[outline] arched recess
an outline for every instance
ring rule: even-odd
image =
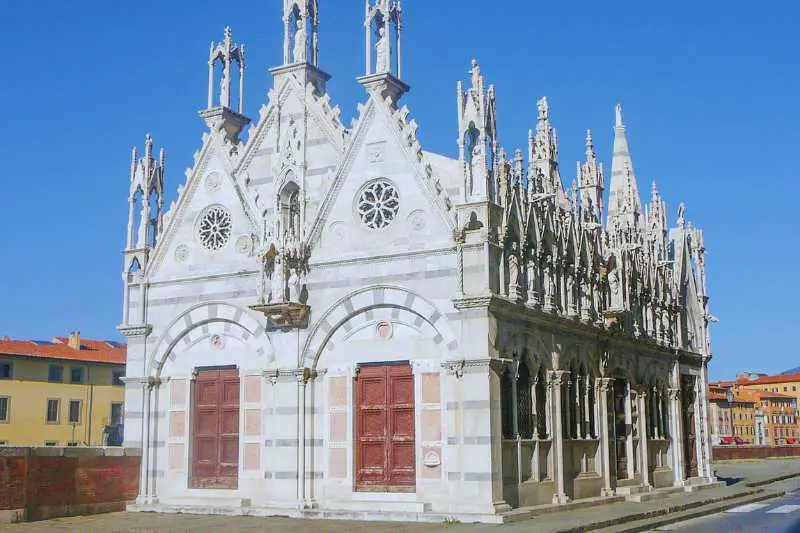
[[[218,323],[229,324],[231,328],[226,328],[226,335],[236,337],[254,353],[261,357],[266,357],[267,362],[274,360],[274,350],[262,324],[247,309],[225,302],[204,302],[188,309],[174,319],[161,335],[148,361],[148,375],[158,377],[168,357],[175,359],[179,342],[183,346],[190,347],[211,334],[204,330],[203,326]]]
[[[343,329],[341,326],[356,316],[374,309],[385,308],[393,308],[413,314],[420,323],[426,322],[437,332],[433,340],[438,345],[443,345],[450,354],[456,353],[458,346],[457,340],[451,329],[448,321],[435,305],[423,297],[405,288],[387,285],[374,285],[357,290],[340,299],[327,310],[313,326],[301,352],[301,366],[315,369],[323,349],[333,350],[335,343],[333,338]]]

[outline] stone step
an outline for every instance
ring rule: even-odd
[[[248,498],[236,497],[215,495],[211,496],[193,496],[171,497],[160,500],[161,505],[172,507],[207,507],[212,506],[216,508],[237,508],[235,509],[250,507],[252,501]]]
[[[629,496],[638,495],[643,493],[647,493],[651,492],[652,488],[646,485],[637,484],[635,485],[617,486],[615,491],[617,495]]]
[[[570,511],[624,501],[624,496],[612,496],[608,497],[597,497],[575,500],[562,504],[548,504],[533,506],[519,507],[501,514],[504,523],[529,519],[541,515]]]
[[[680,486],[676,487],[668,487],[656,489],[649,492],[644,492],[633,494],[625,498],[627,501],[638,502],[645,502],[669,497],[677,494],[681,494],[685,493],[685,488]]]
[[[430,512],[431,507],[430,503],[415,501],[394,500],[366,499],[359,498],[348,500],[338,500],[326,502],[324,507],[326,511],[360,511],[406,513],[421,513]]]

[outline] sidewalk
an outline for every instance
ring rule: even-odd
[[[769,479],[781,478],[794,473],[800,475],[800,459],[715,463],[716,474],[731,486],[706,489],[691,493],[680,492],[642,503],[622,502],[541,515],[528,519],[501,525],[471,524],[437,524],[358,522],[333,520],[303,520],[297,519],[138,513],[116,513],[83,517],[75,517],[23,524],[0,526],[0,532],[18,533],[71,532],[89,533],[112,532],[213,532],[238,533],[264,530],[297,533],[381,532],[418,533],[440,531],[458,533],[464,532],[475,533],[570,533],[618,527],[650,520],[667,521],[673,513],[676,518],[692,513],[717,512],[719,508],[775,497],[778,493],[749,485],[767,483]]]

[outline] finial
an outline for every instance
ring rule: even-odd
[[[538,115],[538,120],[547,120],[549,112],[548,101],[547,103],[547,98],[548,97],[544,96],[537,101]]]
[[[593,138],[591,129],[587,129],[586,134],[586,151],[587,159],[591,159],[594,155]]]
[[[658,196],[658,194],[656,182],[655,179],[652,183],[651,191],[654,198]]]
[[[231,28],[228,26],[226,26],[224,30],[224,37],[226,41],[230,41],[232,32],[231,33]]]
[[[622,115],[622,108],[621,103],[617,103],[615,107],[615,127],[620,128],[624,127]]]

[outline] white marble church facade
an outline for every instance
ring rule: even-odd
[[[526,152],[505,153],[497,138],[495,87],[487,85],[475,61],[466,88],[458,81],[458,159],[424,151],[416,137],[417,124],[400,100],[409,87],[401,80],[401,10],[398,2],[366,0],[364,98],[350,127],[343,125],[324,88],[329,77],[318,65],[318,1],[284,0],[284,64],[271,70],[275,82],[252,124],[241,106],[246,49],[232,41],[230,31],[210,49],[208,107],[199,113],[209,127],[172,205],[163,206],[164,152],[156,158],[148,135],[143,154],[133,151],[121,332],[128,338],[124,445],[143,450],[137,510],[434,520],[500,521],[511,508],[593,497],[609,497],[714,482],[709,452],[707,366],[711,356],[702,233],[686,221],[682,206],[673,229],[668,229],[665,204],[654,188],[647,209],[642,207],[619,106],[608,188],[589,133],[584,159],[571,186],[563,186],[547,99],[541,98]]]

